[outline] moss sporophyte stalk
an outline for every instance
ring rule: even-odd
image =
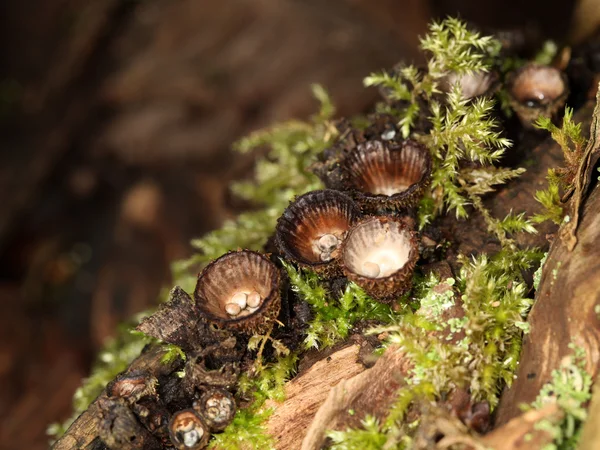
[[[173,265],[174,283],[195,295],[163,304],[156,314],[166,314],[178,307],[195,312],[196,335],[179,325],[160,342],[143,335],[128,335],[127,345],[109,348],[76,398],[75,413],[81,413],[116,374],[124,370],[146,343],[163,346],[162,364],[172,364],[180,387],[154,402],[171,413],[169,429],[172,443],[179,448],[257,449],[272,448],[276,440],[265,431],[274,403],[285,401],[285,384],[296,375],[298,362],[308,350],[324,350],[355,334],[383,336],[378,352],[400,351],[411,366],[384,419],[362,415],[361,427],[328,432],[331,449],[411,448],[422,424],[415,416],[456,392],[467,392],[472,404],[484,404],[488,413],[497,406],[501,389],[512,384],[524,336],[528,331],[527,315],[533,301],[523,274],[539,265],[543,252],[516,244],[516,233],[537,233],[534,222],[563,219],[558,197],[559,189],[568,189],[584,143],[568,109],[561,129],[541,118],[537,124],[549,130],[565,151],[566,167],[550,174],[548,190],[535,195],[547,211],[533,219],[522,213],[496,218],[482,198],[523,173],[524,169],[499,166],[510,144],[494,111],[494,95],[499,94],[503,63],[499,41],[471,30],[462,22],[452,18],[433,23],[420,45],[427,59],[426,70],[406,65],[365,78],[365,86],[378,86],[384,97],[374,115],[335,122],[333,105],[322,86],[312,86],[321,110],[307,121],[288,121],[242,139],[234,148],[244,153],[263,146],[270,151],[256,163],[254,181],[234,183],[231,191],[257,206],[191,244],[200,252]],[[447,277],[427,268],[425,263],[441,262],[420,260],[419,230],[435,229],[447,214],[451,220],[467,220],[478,214],[499,251],[459,257],[454,274]],[[572,419],[556,432],[557,445],[575,439],[583,417],[569,380],[558,373],[553,383],[561,388],[559,402]],[[590,391],[582,372],[577,392]],[[205,267],[197,279],[191,269]]]

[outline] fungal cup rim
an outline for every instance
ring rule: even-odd
[[[276,245],[284,257],[293,261],[316,269],[327,266],[335,262],[340,256],[327,261],[311,260],[302,255],[284,236],[286,233],[283,228],[285,222],[292,222],[292,220],[286,217],[286,213],[294,208],[299,208],[305,206],[300,203],[310,201],[312,197],[327,195],[335,196],[341,202],[345,203],[349,206],[353,213],[348,226],[344,233],[347,233],[361,218],[362,214],[360,208],[349,195],[341,191],[333,189],[321,189],[308,192],[297,197],[291,202],[283,213],[278,219],[276,227]],[[341,241],[337,249],[341,249]],[[327,230],[323,233],[327,235]]]
[[[223,324],[230,324],[241,323],[257,317],[272,304],[280,294],[280,287],[281,277],[279,269],[265,254],[251,250],[238,250],[236,251],[230,251],[209,263],[198,276],[196,286],[194,292],[194,299],[197,309],[201,315],[211,321]],[[241,317],[231,317],[224,310],[224,316],[217,316],[204,305],[210,301],[200,294],[202,280],[208,274],[222,264],[232,258],[238,257],[243,254],[251,254],[257,256],[267,263],[272,270],[272,280],[270,284],[267,296],[263,297],[257,310]]]
[[[432,170],[432,159],[429,149],[424,145],[412,139],[408,138],[399,142],[395,141],[386,141],[375,139],[360,143],[346,155],[342,163],[342,167],[349,183],[349,190],[353,192],[355,196],[376,200],[389,201],[401,200],[410,197],[428,183],[429,178]],[[404,190],[390,195],[370,192],[363,188],[353,181],[354,176],[350,172],[348,165],[348,161],[358,153],[368,151],[385,151],[386,149],[391,152],[403,152],[407,146],[412,146],[419,152],[426,156],[423,159],[425,166],[418,180],[413,183]]]
[[[398,274],[406,270],[410,267],[414,266],[419,256],[418,247],[418,243],[416,235],[406,224],[397,218],[392,216],[370,216],[356,223],[353,228],[349,231],[345,241],[342,245],[340,259],[343,265],[345,271],[350,272],[357,279],[367,280],[370,282],[384,282],[387,280],[395,278]],[[406,261],[402,266],[398,268],[393,272],[386,276],[378,277],[370,277],[353,270],[344,257],[347,246],[353,232],[355,232],[359,227],[363,226],[369,222],[377,220],[383,223],[392,222],[396,223],[405,236],[410,246]]]

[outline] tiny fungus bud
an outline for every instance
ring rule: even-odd
[[[228,314],[232,316],[236,316],[241,313],[241,308],[239,304],[233,303],[230,303],[226,304],[225,309],[227,313]]]
[[[332,257],[331,253],[325,252],[324,252],[320,254],[320,257],[321,261],[326,262],[330,261],[332,258]]]
[[[208,443],[210,436],[208,427],[202,418],[192,409],[188,409],[177,412],[173,415],[169,424],[169,433],[172,444],[179,450],[188,449],[198,450],[206,447]]]
[[[242,310],[246,308],[247,300],[247,294],[243,292],[236,292],[231,298],[231,302],[238,305]]]
[[[157,395],[156,388],[158,381],[156,378],[145,373],[138,373],[136,374],[125,374],[118,377],[107,386],[107,392],[110,397],[116,397],[125,399],[127,402],[132,403],[136,402],[142,398],[148,396],[154,397]]]
[[[364,275],[370,278],[375,278],[379,277],[380,269],[379,265],[373,262],[368,261],[363,263],[363,271]]]
[[[198,401],[194,402],[194,407],[205,420],[212,432],[223,431],[234,418],[236,411],[236,403],[233,397],[227,390],[218,388],[213,388],[204,393]]]
[[[564,73],[554,67],[535,64],[529,64],[519,69],[508,77],[507,90],[511,107],[515,110],[524,128],[532,128],[536,120],[541,116],[553,118],[564,105],[569,92],[567,79]]]
[[[318,242],[318,246],[321,251],[331,253],[339,244],[339,240],[335,235],[331,234],[324,234],[319,238]]]
[[[249,295],[248,293],[247,302],[247,307],[252,308],[256,308],[260,305],[261,299],[261,298],[260,294],[256,291],[252,291]]]

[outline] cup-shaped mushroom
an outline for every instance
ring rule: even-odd
[[[486,71],[474,71],[469,73],[465,73],[461,75],[452,72],[441,80],[440,87],[443,92],[449,92],[456,83],[459,86],[463,97],[466,99],[471,99],[483,96],[489,96],[493,95],[499,86],[497,73]]]
[[[564,73],[554,67],[535,64],[529,64],[519,69],[510,76],[507,83],[507,90],[511,107],[513,108],[525,128],[532,128],[536,120],[541,116],[553,118],[564,105],[569,93],[567,78]]]
[[[356,200],[366,212],[392,211],[406,209],[414,206],[418,203],[430,181],[431,169],[431,156],[428,148],[410,139],[398,143],[373,140],[358,145],[341,163],[348,183]]]
[[[419,256],[417,239],[413,231],[409,229],[403,221],[391,216],[374,216],[366,219],[358,223],[350,230],[346,239],[343,244],[341,259],[344,271],[349,280],[353,281],[373,297],[383,302],[390,303],[411,288],[413,271]]]
[[[324,277],[329,277],[342,274],[338,263],[340,246],[349,229],[361,216],[360,208],[349,196],[341,192],[333,190],[319,190],[307,193],[295,199],[288,207],[278,221],[276,231],[276,242],[281,253],[286,259],[291,260],[299,265],[314,270]]]
[[[242,250],[235,252],[230,252],[211,262],[199,275],[194,295],[196,305],[202,317],[209,322],[217,325],[251,334],[265,332],[277,317],[281,308],[280,287],[280,274],[278,269],[265,255],[252,251]]]
[[[171,441],[175,448],[181,450],[185,449],[198,450],[203,449],[207,446],[210,436],[208,427],[203,419],[192,409],[187,409],[176,412],[171,418],[169,425],[169,432]]]
[[[210,428],[212,432],[216,432],[223,431],[234,418],[236,411],[236,403],[234,398],[227,390],[220,388],[210,388],[202,395],[200,399],[194,402],[194,408],[204,419]]]
[[[145,397],[154,397],[157,395],[156,386],[158,385],[158,381],[155,377],[143,372],[139,373],[128,373],[120,375],[108,384],[106,390],[109,397],[117,397],[125,399],[128,403],[134,403]]]

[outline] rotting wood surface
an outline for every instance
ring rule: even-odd
[[[358,360],[359,345],[352,345],[336,352],[312,365],[306,372],[292,380],[285,386],[286,400],[282,405],[270,400],[265,406],[275,407],[275,413],[268,419],[267,428],[270,434],[276,438],[276,449],[287,450],[300,449],[302,441],[315,414],[327,397],[330,391],[338,386],[345,386],[345,381],[363,372],[365,368]]]
[[[554,241],[543,269],[542,276],[534,305],[528,319],[532,330],[525,338],[517,378],[512,386],[502,398],[498,411],[497,421],[501,425],[520,413],[519,404],[532,402],[538,394],[542,386],[551,380],[551,372],[559,367],[562,359],[572,354],[573,350],[569,348],[570,342],[585,350],[587,358],[586,369],[594,378],[598,372],[598,362],[600,358],[600,321],[595,309],[600,299],[600,220],[600,186],[596,186],[584,205],[582,218],[576,235],[578,242],[573,251],[569,252],[567,245],[562,239],[558,238]]]

